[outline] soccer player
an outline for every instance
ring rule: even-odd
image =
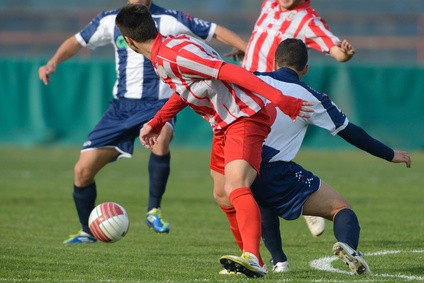
[[[340,62],[345,62],[351,59],[355,52],[353,46],[346,40],[342,41],[331,32],[324,19],[320,17],[314,9],[310,7],[310,0],[264,0],[262,4],[261,11],[251,35],[243,62],[243,67],[250,71],[270,72],[274,70],[274,56],[276,48],[281,41],[287,38],[296,38],[300,39],[310,48],[331,56]],[[304,216],[309,229],[313,236],[319,236],[324,232],[325,226],[325,222],[323,218],[308,216]],[[288,270],[280,270],[283,272]]]
[[[269,119],[265,107],[265,97],[272,101],[293,120],[297,117],[307,117],[310,103],[284,95],[241,67],[224,62],[215,50],[206,44],[187,35],[173,36],[165,36],[158,32],[147,8],[142,5],[127,5],[121,9],[116,18],[116,24],[130,47],[135,51],[144,55],[152,61],[155,71],[175,92],[155,117],[144,126],[140,134],[140,139],[144,146],[150,148],[154,146],[164,124],[187,105],[209,122],[214,133],[212,144],[210,165],[214,186],[214,196],[221,208],[226,214],[237,243],[242,251],[241,257],[228,255],[219,259],[226,270],[240,272],[249,277],[261,277],[266,273],[260,254],[260,244],[261,228],[259,208],[252,195],[250,187],[258,172],[261,159],[262,144],[269,131]]]
[[[362,128],[350,122],[343,112],[334,104],[326,94],[315,91],[300,80],[308,71],[308,53],[306,45],[299,39],[285,39],[279,45],[276,51],[275,60],[276,71],[272,72],[255,73],[263,80],[272,86],[279,89],[284,93],[314,103],[310,117],[297,119],[294,123],[284,115],[271,103],[266,106],[272,122],[271,131],[264,143],[260,176],[256,179],[251,188],[257,202],[261,209],[263,241],[270,252],[275,265],[274,269],[288,268],[287,256],[283,253],[279,225],[279,216],[287,220],[297,219],[301,214],[319,216],[332,221],[334,234],[337,241],[333,247],[333,252],[348,265],[352,272],[356,274],[372,274],[361,252],[357,250],[359,241],[360,229],[357,217],[351,206],[342,195],[311,172],[292,161],[298,152],[309,125],[314,125],[327,130],[333,135],[337,135],[353,145],[375,156],[394,163],[405,163],[408,169],[411,165],[411,159],[407,152],[394,150],[373,138]]]
[[[325,21],[314,9],[310,7],[310,0],[264,0],[262,4],[261,11],[251,35],[243,62],[243,67],[250,71],[274,71],[274,55],[278,45],[281,41],[287,38],[294,38],[301,39],[310,48],[331,56],[340,62],[345,62],[351,59],[355,53],[353,46],[346,40],[342,41],[331,32]]]
[[[91,243],[96,241],[89,230],[88,223],[89,214],[95,205],[97,193],[95,177],[100,170],[109,163],[124,157],[131,158],[135,141],[143,124],[150,120],[169,98],[172,93],[171,89],[158,78],[150,61],[128,47],[123,37],[115,24],[115,18],[120,9],[102,12],[77,34],[67,39],[59,48],[46,65],[40,67],[38,72],[41,80],[47,85],[50,81],[50,77],[55,71],[59,64],[75,55],[84,47],[92,49],[109,44],[114,45],[117,77],[113,90],[113,100],[101,119],[89,135],[81,150],[79,159],[74,168],[74,184],[73,195],[82,230],[63,242],[67,244],[82,243]],[[222,42],[240,50],[245,50],[246,42],[231,31],[217,24],[199,19],[179,11],[165,9],[156,5],[149,0],[130,0],[129,3],[137,3],[146,5],[150,10],[158,29],[164,34],[175,34],[186,33],[207,41],[215,38]],[[163,129],[156,145],[152,148],[148,164],[149,180],[149,195],[147,207],[146,225],[158,233],[168,233],[171,226],[162,218],[161,209],[161,202],[166,186],[170,170],[170,143],[172,139],[175,120],[170,120]]]

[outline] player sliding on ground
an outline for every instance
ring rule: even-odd
[[[314,103],[313,110],[309,118],[300,118],[294,123],[271,104],[266,105],[272,122],[271,131],[264,143],[260,175],[251,186],[252,191],[261,209],[263,241],[271,254],[275,269],[288,271],[288,261],[282,249],[281,237],[279,223],[279,216],[287,220],[294,220],[303,215],[319,216],[333,221],[333,231],[337,241],[333,247],[333,252],[346,263],[354,274],[372,274],[365,260],[362,253],[357,250],[359,242],[360,228],[357,217],[351,206],[342,195],[318,177],[292,161],[300,148],[309,124],[326,129],[333,135],[338,135],[351,144],[375,156],[393,163],[405,163],[408,169],[411,165],[411,159],[407,152],[394,150],[368,135],[363,129],[350,122],[345,115],[330,99],[326,94],[317,92],[300,80],[307,73],[308,52],[304,43],[298,39],[286,39],[279,44],[275,54],[275,61],[276,71],[265,73],[256,73],[261,79],[288,95],[294,96]]]

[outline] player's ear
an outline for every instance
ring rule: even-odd
[[[306,75],[306,73],[307,73],[309,69],[309,65],[307,64],[304,68],[301,73],[302,73],[302,76]]]
[[[128,36],[124,36],[124,38],[130,48],[134,50],[137,50],[137,48],[135,44],[135,41],[129,37]]]

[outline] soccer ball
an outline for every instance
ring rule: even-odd
[[[116,203],[112,202],[106,202],[100,204],[94,208],[90,214],[89,219],[89,227],[94,237],[96,237],[99,241],[104,242],[112,243],[117,241],[121,239],[125,236],[128,231],[129,227],[129,219],[126,211],[123,207]]]

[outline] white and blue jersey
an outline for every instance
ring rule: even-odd
[[[320,179],[312,173],[306,170],[299,165],[292,161],[301,147],[308,125],[314,125],[326,129],[334,136],[350,123],[344,113],[331,101],[327,95],[314,90],[299,80],[297,73],[288,68],[283,68],[273,72],[263,73],[255,73],[258,77],[272,86],[282,91],[282,93],[314,103],[311,107],[314,111],[309,118],[299,118],[294,122],[271,103],[267,104],[267,110],[272,122],[271,131],[264,143],[263,148],[260,176],[256,179],[251,188],[257,202],[261,206],[272,210],[282,217],[288,220],[296,219],[301,215],[303,206],[310,194],[318,190],[320,185]]]
[[[160,80],[156,74],[150,61],[142,55],[135,52],[129,48],[119,30],[115,24],[115,19],[119,9],[99,13],[84,29],[75,35],[79,43],[83,46],[92,49],[109,44],[113,45],[115,50],[116,72],[117,76],[113,91],[114,98],[145,99],[165,99],[169,98],[172,92],[168,86]],[[156,23],[159,32],[164,35],[190,34],[207,41],[213,38],[216,28],[216,24],[196,18],[190,16],[180,11],[165,9],[152,3],[150,9],[152,16]]]
[[[108,109],[83,144],[83,151],[104,147],[114,148],[121,154],[117,157],[132,157],[134,142],[137,137],[142,126],[154,117],[157,112],[169,98],[173,92],[170,87],[161,80],[155,72],[150,60],[130,49],[119,30],[115,24],[115,19],[120,9],[100,12],[85,28],[74,36],[82,46],[92,49],[109,44],[114,45],[116,68],[116,81],[113,88],[113,98]],[[188,34],[199,38],[205,41],[211,40],[215,34],[216,24],[214,23],[194,18],[180,11],[165,9],[152,3],[150,11],[160,33],[166,35]],[[174,126],[175,118],[169,123]]]

